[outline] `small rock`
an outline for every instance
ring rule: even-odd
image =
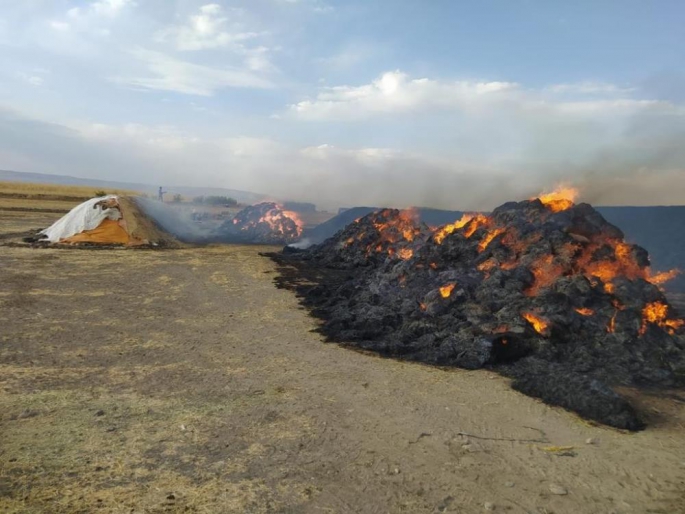
[[[598,440],[595,438],[590,438],[586,439],[585,443],[589,445],[594,445],[598,443]]]
[[[396,468],[393,469],[393,474],[398,475],[396,474],[400,474],[400,469],[396,467]]]
[[[166,499],[169,500],[175,500],[175,495],[172,493],[171,493],[167,495]]]
[[[34,417],[38,416],[38,412],[33,410],[27,409],[23,411],[17,416],[17,419],[25,419]]]
[[[106,432],[113,432],[117,430],[117,427],[113,426],[106,428]]]
[[[567,489],[557,484],[549,484],[549,489],[552,494],[559,495],[567,495],[568,493]]]
[[[95,416],[103,416],[105,415],[105,411],[103,410],[98,410],[95,414]]]
[[[513,488],[515,486],[515,482],[511,481],[508,481],[504,483],[505,486],[509,488]]]
[[[183,431],[187,430],[186,429],[186,426],[183,424],[180,425],[180,430]]]
[[[487,511],[494,511],[496,507],[494,503],[490,502],[485,502],[484,505],[484,509]]]
[[[454,501],[454,497],[450,496],[446,496],[442,501],[437,507],[437,511],[440,512],[445,512],[453,501]]]

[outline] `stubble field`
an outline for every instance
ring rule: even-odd
[[[588,513],[685,513],[685,399],[680,396],[658,397],[635,393],[636,401],[651,421],[645,432],[630,434],[588,424],[577,417],[512,391],[503,377],[483,371],[446,370],[382,359],[325,343],[312,330],[317,326],[290,292],[274,288],[275,264],[258,254],[268,247],[214,246],[164,251],[36,249],[11,245],[22,232],[45,226],[60,215],[55,213],[0,211],[0,512],[42,512],[431,513],[435,512]]]

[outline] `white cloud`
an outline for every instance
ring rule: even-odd
[[[47,22],[49,27],[55,31],[65,33],[72,30],[98,36],[110,36],[110,31],[108,25],[114,21],[126,8],[134,7],[138,4],[133,0],[98,0],[81,7],[75,7],[68,10],[63,19],[54,19]]]
[[[191,15],[185,24],[168,28],[157,33],[155,39],[162,41],[173,40],[177,50],[184,51],[194,51],[208,49],[234,47],[240,50],[242,42],[258,37],[260,33],[242,30],[235,23],[233,27],[229,27],[229,19],[223,15],[224,9],[218,4],[208,4],[200,7],[197,14]],[[232,10],[231,13],[239,13],[239,10]]]
[[[518,91],[519,87],[516,83],[506,82],[472,82],[466,81],[442,82],[425,78],[411,79],[406,74],[398,70],[385,73],[369,84],[358,86],[341,86],[324,88],[314,100],[305,100],[290,106],[290,111],[300,119],[319,120],[335,119],[339,120],[364,118],[377,113],[392,113],[449,107],[459,107],[487,96],[491,102],[506,98]]]
[[[270,72],[277,71],[277,69],[270,59],[270,50],[266,47],[262,46],[250,49],[245,49],[243,53],[245,56],[244,60],[247,67],[251,70],[257,72]]]
[[[636,90],[633,88],[624,88],[610,83],[586,81],[584,82],[552,85],[546,89],[554,93],[588,95],[623,95],[630,94]]]
[[[19,79],[33,86],[39,87],[44,84],[44,78],[38,75],[34,74],[29,74],[22,72],[18,72],[16,75]]]
[[[55,30],[58,31],[64,32],[70,30],[71,27],[69,23],[63,21],[53,20],[49,22],[50,27]]]
[[[325,13],[334,11],[333,7],[319,0],[276,0],[277,3],[295,5],[306,6],[311,7],[312,11],[318,13]]]
[[[75,7],[66,12],[69,18],[76,19],[93,16],[111,18],[118,16],[127,6],[135,6],[136,2],[133,0],[97,0],[84,7]]]
[[[144,63],[152,76],[142,77],[113,77],[111,80],[120,84],[142,89],[173,91],[190,95],[211,96],[218,90],[226,88],[271,88],[274,84],[248,70],[228,67],[216,68],[192,63],[176,59],[163,53],[141,49],[132,52],[133,56]]]
[[[525,88],[514,82],[442,81],[425,78],[412,79],[406,74],[398,70],[385,73],[371,83],[358,86],[338,86],[321,88],[315,98],[304,100],[289,106],[288,113],[297,119],[315,121],[344,121],[359,120],[406,113],[423,114],[434,112],[473,115],[490,120],[489,115],[512,119],[544,115],[551,119],[559,115],[588,116],[629,116],[645,111],[683,114],[682,107],[661,101],[631,98],[628,94],[634,90],[603,83],[562,84],[536,90]]]

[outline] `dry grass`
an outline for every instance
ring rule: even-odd
[[[39,210],[49,210],[57,212],[67,212],[80,203],[95,196],[96,192],[100,192],[99,188],[83,186],[60,185],[0,181],[0,211],[11,212],[11,211],[28,212]],[[114,189],[104,189],[107,194],[134,195],[138,193],[133,191]]]
[[[4,198],[0,197],[0,209],[9,209],[14,210],[21,209],[25,209],[29,210],[34,209],[50,209],[68,211],[80,203],[79,199],[70,201],[66,200],[52,200],[40,199],[42,200],[19,198]]]
[[[112,395],[106,388],[87,391],[63,390],[14,395],[5,398],[5,407],[11,418],[20,418],[8,425],[4,450],[14,460],[15,494],[12,499],[5,499],[4,505],[9,511],[32,512],[90,512],[99,508],[110,512],[185,512],[191,504],[193,512],[213,512],[218,500],[232,512],[238,512],[256,499],[257,494],[271,496],[261,479],[235,479],[246,470],[253,457],[249,447],[229,461],[214,462],[201,452],[223,411],[238,414],[244,407],[238,404],[191,404],[178,399],[154,399],[127,392]],[[32,432],[32,444],[27,446],[21,432]],[[95,415],[95,408],[83,406],[97,406],[104,415]],[[289,496],[297,496],[298,491],[291,491]]]
[[[506,380],[492,373],[444,370],[368,356],[323,343],[312,331],[316,326],[290,293],[273,288],[274,263],[257,255],[267,247],[215,246],[168,251],[77,251],[0,247],[0,512],[33,513],[195,513],[394,512],[412,514],[437,512],[447,496],[454,499],[449,512],[482,512],[485,500],[495,502],[498,512],[682,512],[683,404],[666,397],[654,405],[669,423],[632,436],[580,423],[575,417],[512,391]],[[530,437],[530,426],[541,429],[549,441],[542,447],[483,439],[477,437]],[[549,495],[548,480],[569,489],[568,496]],[[476,434],[468,444],[455,431]]]
[[[25,211],[4,211],[0,209],[0,225],[2,233],[9,234],[23,232],[28,230],[47,227],[62,216],[62,214],[56,213],[35,212]],[[2,240],[2,234],[0,234],[0,240]]]
[[[61,185],[32,183],[14,182],[0,181],[0,193],[35,195],[48,195],[63,196],[80,197],[86,199],[91,198],[95,196],[95,192],[103,189],[89,186]],[[119,189],[103,188],[108,194],[134,195],[139,193],[135,191]]]

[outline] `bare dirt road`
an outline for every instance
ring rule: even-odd
[[[31,249],[0,246],[0,512],[396,513],[479,512],[544,513],[685,513],[685,404],[679,396],[658,399],[642,396],[638,401],[651,416],[651,426],[644,432],[629,434],[587,424],[575,416],[509,390],[506,379],[485,371],[444,370],[374,357],[322,342],[311,330],[317,326],[290,292],[274,288],[275,265],[252,247],[209,247],[168,251]]]

